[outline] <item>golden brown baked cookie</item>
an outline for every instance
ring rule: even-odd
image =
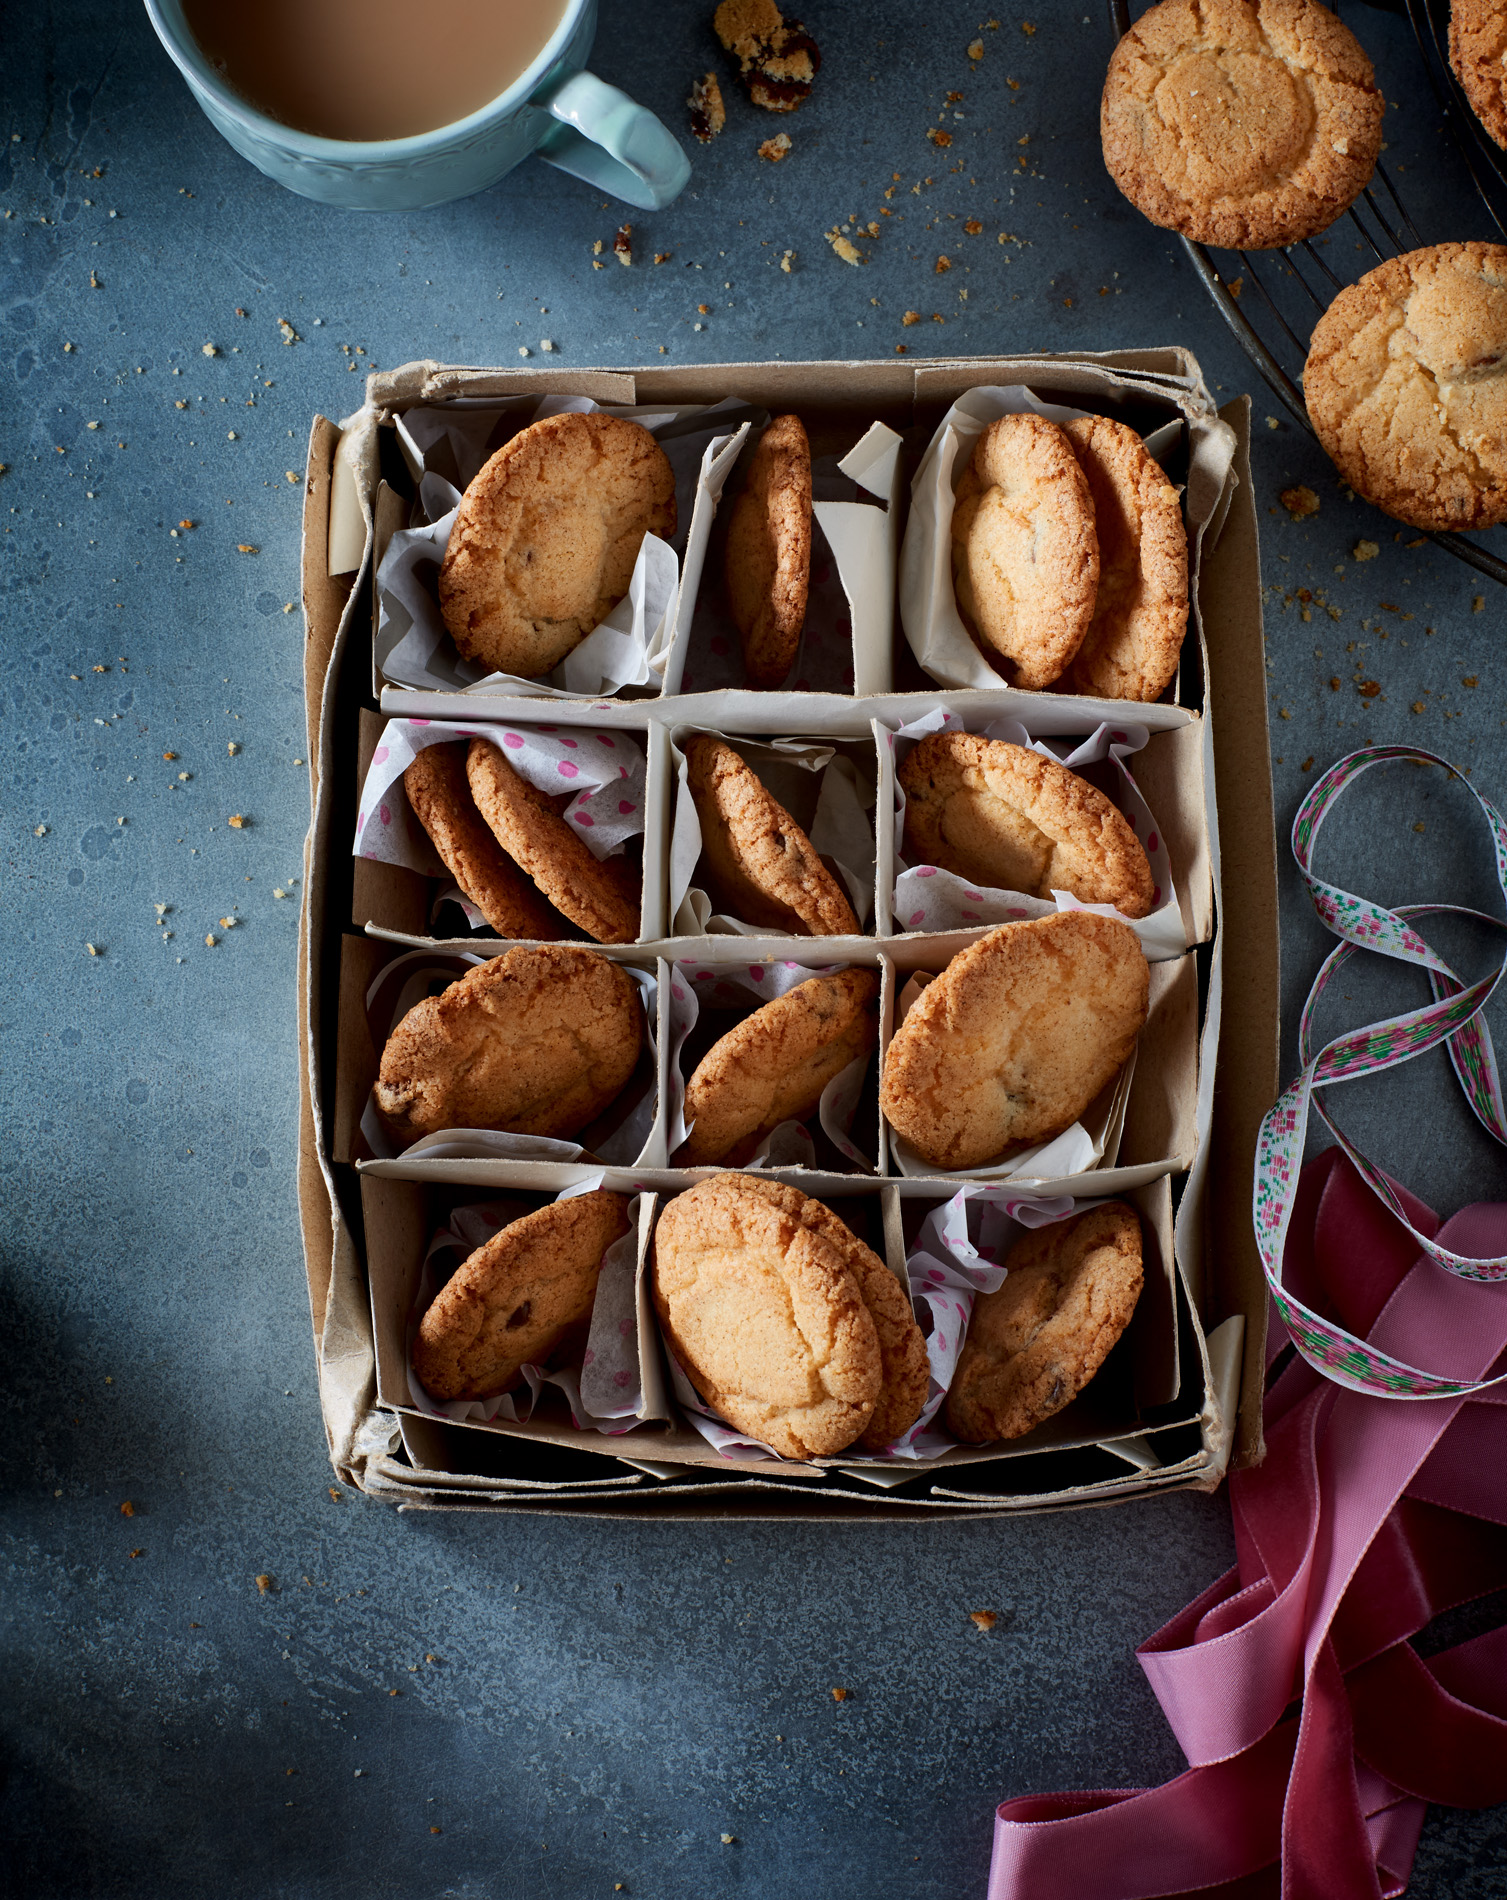
[[[752,102],[773,112],[795,111],[808,95],[820,63],[820,53],[799,22],[786,22],[774,0],[722,0],[714,16],[713,27],[725,50],[736,57]]]
[[[670,539],[677,527],[674,479],[669,461],[649,431],[629,419],[601,414],[566,413],[542,419],[521,431],[492,456],[466,489],[455,518],[438,580],[443,622],[462,655],[496,670],[531,678],[547,673],[602,621],[627,591],[645,532]]]
[[[823,1089],[838,1073],[877,1044],[880,978],[875,971],[854,968],[808,979],[755,1011],[717,1041],[700,1062],[686,1086],[685,1117],[692,1130],[677,1157],[677,1166],[745,1164],[775,1127],[787,1120],[804,1121],[816,1112]]]
[[[411,808],[464,895],[479,909],[488,925],[502,937],[554,941],[563,935],[557,915],[501,847],[476,808],[467,779],[464,748],[460,745],[442,744],[425,747],[405,770],[404,785]]]
[[[956,490],[951,532],[954,591],[960,616],[1002,674],[1016,687],[1034,691],[1051,685],[1073,661],[1091,619],[1099,576],[1099,556],[1091,492],[1068,440],[1060,427],[1032,413],[997,418],[981,435]]]
[[[1066,1406],[1094,1376],[1131,1319],[1143,1282],[1141,1227],[1133,1207],[1114,1200],[1025,1235],[1009,1252],[1005,1284],[977,1300],[946,1403],[947,1427],[963,1442],[982,1443],[1019,1437]]]
[[[1188,543],[1177,491],[1133,429],[1106,417],[1089,416],[1066,423],[1063,428],[1086,476],[1094,504],[1100,571],[1093,616],[1072,666],[1071,681],[1076,691],[1097,697],[1152,702],[1160,698],[1175,674],[1188,619]]]
[[[598,942],[623,943],[635,941],[639,930],[641,877],[623,856],[598,860],[562,816],[573,794],[547,795],[515,772],[498,747],[477,736],[470,741],[466,769],[471,792],[481,816],[509,856],[517,862],[558,910]]]
[[[796,657],[807,608],[812,530],[812,481],[809,445],[804,426],[795,414],[775,417],[762,434],[750,460],[746,480],[733,502],[725,553],[725,575],[731,614],[740,636],[749,684],[764,689],[781,685]]]
[[[976,883],[1049,899],[1054,889],[1065,889],[1084,903],[1109,903],[1130,918],[1143,918],[1152,910],[1154,885],[1146,853],[1122,814],[1102,793],[1070,770],[1030,749],[964,732],[943,731],[926,736],[907,756],[897,773],[907,799],[904,840],[906,856],[916,863],[934,865]]]
[[[1490,136],[1500,146],[1507,147],[1507,20],[1507,0],[1452,0],[1450,12],[1449,51],[1451,65],[1472,109]]]
[[[633,1074],[644,1038],[643,1012],[636,987],[625,971],[594,952],[566,945],[514,948],[470,971],[438,996],[422,999],[398,1024],[386,1042],[374,1091],[376,1105],[390,1131],[406,1144],[445,1128],[493,1129],[564,1139],[575,1135],[611,1103]]]
[[[425,1390],[440,1402],[486,1398],[508,1390],[525,1364],[544,1364],[584,1332],[589,1322],[604,1253],[629,1231],[629,1197],[601,1189],[555,1202],[504,1227],[465,1260],[434,1299],[421,1320],[413,1345],[412,1366]]]
[[[1507,521],[1507,246],[1466,241],[1439,245],[1390,259],[1338,294],[1313,331],[1303,382],[1308,412],[1321,442],[1352,489],[1398,520],[1433,531],[1478,528]]]
[[[1206,244],[1246,250],[1286,245],[1324,230],[1368,184],[1380,149],[1384,103],[1369,59],[1348,28],[1318,0],[1160,0],[1133,25],[1112,54],[1101,103],[1101,135],[1106,166],[1122,192],[1152,222]]]
[[[655,1305],[669,1348],[706,1403],[733,1425],[788,1457],[830,1456],[847,1448],[871,1425],[884,1385],[884,1368],[876,1326],[858,1273],[885,1269],[830,1210],[791,1187],[750,1176],[724,1173],[671,1200],[659,1217],[653,1241],[652,1287]]]
[[[948,1170],[973,1168],[1018,1145],[1047,1141],[1070,1126],[1123,1067],[1147,1016],[1150,971],[1138,940],[1128,925],[1091,912],[1072,911],[1034,920],[1002,925],[959,954],[924,990],[894,1034],[884,1059],[880,1103],[888,1121],[928,1164]]]
[[[692,735],[683,741],[690,791],[700,822],[707,881],[720,908],[744,922],[776,931],[809,936],[858,934],[859,922],[839,883],[824,866],[809,839],[730,745],[710,735]]]

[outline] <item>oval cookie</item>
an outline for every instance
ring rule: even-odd
[[[1092,416],[1071,421],[1063,428],[1087,479],[1094,505],[1101,568],[1092,618],[1071,670],[1073,689],[1094,697],[1153,702],[1160,698],[1175,674],[1188,619],[1188,558],[1186,533],[1176,490],[1133,429],[1107,418]]]
[[[556,908],[598,942],[623,943],[635,941],[639,930],[641,877],[623,855],[599,861],[562,816],[574,794],[547,795],[515,772],[498,747],[478,737],[471,740],[467,758],[467,777],[477,809],[504,850],[518,863]]]
[[[525,1364],[542,1364],[589,1321],[602,1261],[609,1246],[629,1232],[629,1196],[598,1190],[555,1202],[504,1227],[463,1262],[427,1309],[419,1325],[412,1352],[413,1369],[427,1392],[441,1402],[487,1398],[509,1388]]]
[[[1105,164],[1121,191],[1151,222],[1205,243],[1236,250],[1287,245],[1324,230],[1368,184],[1380,149],[1384,105],[1370,61],[1350,30],[1316,0],[1164,0],[1141,16],[1115,47],[1102,95],[1101,132]]]
[[[879,975],[869,970],[850,969],[809,979],[756,1010],[715,1043],[698,1065],[686,1086],[685,1117],[691,1131],[677,1158],[677,1165],[742,1165],[780,1122],[806,1119],[816,1112],[822,1092],[836,1075],[876,1045]]]
[[[1087,482],[1062,429],[1033,413],[1001,417],[983,430],[956,490],[951,530],[954,589],[959,614],[1012,685],[1032,691],[1050,686],[1073,661],[1091,619],[1100,572],[1092,497]]]
[[[1088,912],[1075,911],[1000,926],[959,954],[925,989],[893,1035],[882,1066],[881,1105],[887,1120],[929,1165],[948,1170],[973,1168],[1018,1145],[1045,1141],[1069,1127],[1125,1064],[1147,1015],[1150,971],[1138,940],[1129,925]]]
[[[445,625],[461,654],[493,669],[531,678],[551,671],[625,596],[645,533],[673,538],[677,522],[673,470],[650,431],[629,419],[601,414],[567,413],[546,418],[523,429],[490,458],[466,490],[454,520],[439,578],[439,600]]]
[[[916,1374],[926,1352],[912,1315],[907,1329],[892,1292],[909,1311],[898,1281],[830,1209],[782,1183],[729,1173],[712,1178],[671,1201],[659,1218],[653,1245],[653,1294],[670,1350],[707,1402],[733,1425],[788,1457],[831,1456],[849,1447],[880,1420],[892,1439],[918,1417],[927,1386]]]
[[[858,934],[858,918],[836,878],[826,869],[807,836],[729,744],[709,735],[692,735],[683,742],[690,791],[700,822],[707,880],[721,909],[745,922],[776,931],[808,936]]]
[[[424,998],[396,1025],[384,1048],[374,1093],[377,1107],[394,1135],[407,1144],[445,1128],[496,1129],[563,1139],[575,1135],[614,1101],[634,1071],[644,1039],[643,1013],[636,986],[621,968],[593,952],[565,945],[515,948],[470,971],[437,997]]]
[[[1154,885],[1147,855],[1124,817],[1104,794],[1065,767],[1029,749],[962,731],[927,735],[906,757],[897,773],[907,799],[904,840],[906,856],[914,863],[934,865],[976,883],[1050,899],[1053,889],[1065,889],[1082,902],[1111,904],[1129,918],[1144,918],[1153,908]]]
[[[1449,53],[1451,66],[1477,118],[1498,146],[1507,147],[1507,7],[1502,0],[1451,0],[1449,24]]]
[[[1019,1437],[1067,1405],[1097,1372],[1130,1321],[1143,1284],[1142,1235],[1138,1216],[1130,1206],[1117,1201],[1093,1207],[1073,1218],[1028,1233],[1009,1252],[1005,1284],[977,1300],[946,1403],[946,1421],[953,1434],[965,1442],[982,1443]]]
[[[1307,410],[1322,444],[1352,489],[1397,519],[1432,531],[1478,528],[1507,521],[1507,314],[1507,246],[1471,242],[1443,244],[1390,259],[1339,293],[1313,331],[1303,382]]]
[[[467,780],[465,754],[460,745],[440,744],[423,749],[404,771],[404,786],[411,808],[464,895],[479,909],[488,925],[502,937],[552,941],[562,936],[560,920],[508,854],[503,851],[475,805]]]
[[[733,502],[725,554],[725,575],[732,617],[740,635],[749,684],[761,688],[779,687],[795,661],[807,607],[812,531],[812,479],[809,446],[805,428],[794,414],[775,417],[761,436],[750,461],[746,481]]]

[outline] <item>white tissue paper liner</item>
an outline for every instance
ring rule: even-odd
[[[714,733],[735,749],[776,798],[779,790],[769,782],[768,768],[797,768],[822,773],[815,815],[807,835],[820,858],[839,876],[862,928],[873,909],[875,842],[869,814],[875,805],[876,787],[834,746],[790,738],[761,741]],[[677,788],[669,862],[669,907],[672,936],[739,935],[768,936],[769,928],[713,911],[713,899],[691,883],[703,847],[700,821],[690,789],[680,734],[671,741]]]
[[[1088,1204],[1068,1197],[1032,1198],[1012,1195],[1004,1188],[969,1184],[925,1217],[906,1263],[909,1297],[926,1340],[930,1373],[927,1398],[916,1424],[882,1451],[848,1450],[812,1462],[845,1466],[903,1460],[922,1462],[956,1447],[958,1441],[935,1421],[954,1375],[977,1295],[995,1291],[1008,1276],[1004,1258],[1023,1233],[1065,1220]],[[783,1455],[729,1425],[703,1404],[667,1344],[665,1351],[674,1396],[693,1428],[725,1459],[746,1462]]]
[[[1069,892],[1054,890],[1050,900],[1012,891],[969,885],[962,877],[930,865],[907,866],[902,856],[906,796],[897,771],[912,746],[930,733],[944,729],[967,730],[956,715],[940,707],[888,736],[894,771],[894,847],[897,872],[892,901],[896,931],[936,932],[1040,917],[1071,910],[1086,910],[1121,921],[1135,932],[1149,961],[1175,959],[1187,952],[1186,934],[1172,879],[1170,859],[1159,827],[1123,761],[1147,745],[1149,734],[1142,725],[1101,723],[1084,738],[1033,739],[1026,724],[1007,718],[974,729],[983,737],[1027,748],[1076,772],[1108,758],[1118,779],[1115,803],[1147,853],[1154,885],[1152,912],[1140,920],[1125,916],[1112,905],[1082,903]]]
[[[746,999],[756,1008],[814,977],[833,974],[851,965],[807,966],[788,961],[763,964],[709,966],[692,960],[671,964],[669,980],[670,1049],[668,1066],[669,1108],[669,1153],[673,1156],[691,1132],[684,1119],[686,1077],[681,1070],[681,1054],[686,1038],[699,1020],[701,1003],[737,1003]],[[861,1172],[874,1174],[876,1164],[851,1140],[851,1128],[873,1052],[849,1064],[823,1088],[817,1113],[820,1126],[837,1149]],[[738,1164],[740,1171],[815,1166],[815,1145],[806,1124],[789,1119],[772,1130],[750,1160]]]
[[[565,1394],[574,1428],[615,1435],[634,1429],[642,1402],[642,1375],[638,1355],[636,1295],[640,1197],[634,1196],[628,1211],[629,1231],[605,1252],[594,1299],[588,1339],[581,1368],[547,1369],[527,1363],[519,1371],[525,1386],[484,1400],[439,1402],[424,1389],[412,1365],[412,1351],[419,1323],[443,1284],[440,1268],[449,1254],[451,1272],[506,1225],[521,1217],[512,1205],[494,1202],[458,1207],[429,1244],[405,1335],[410,1403],[428,1416],[453,1422],[506,1420],[526,1424],[544,1386],[553,1384]],[[555,1199],[562,1200],[600,1188],[601,1176],[568,1187]]]
[[[378,569],[376,654],[379,674],[392,685],[432,691],[521,691],[528,694],[577,698],[604,697],[628,687],[662,690],[677,622],[682,572],[698,578],[713,512],[750,422],[765,413],[735,399],[690,409],[599,404],[586,397],[524,397],[461,402],[411,410],[395,419],[400,445],[419,486],[419,508],[428,521],[394,533]],[[524,428],[550,415],[599,412],[636,420],[659,439],[676,477],[677,548],[654,535],[644,536],[626,597],[546,678],[524,679],[463,658],[443,625],[431,574],[442,563],[461,494],[490,455]]]
[[[1107,1084],[1078,1121],[1048,1141],[1006,1158],[995,1158],[968,1169],[943,1170],[926,1161],[893,1127],[886,1124],[891,1154],[901,1174],[910,1177],[1003,1181],[1015,1179],[1057,1180],[1115,1163],[1136,1063],[1135,1048],[1116,1079]],[[929,972],[913,972],[896,1000],[895,1027],[896,1031],[932,976]]]
[[[990,423],[1007,414],[1032,413],[1061,424],[1091,412],[1039,400],[1027,386],[986,386],[966,392],[949,410],[933,436],[912,482],[912,502],[900,558],[900,609],[903,628],[922,668],[944,687],[1000,689],[1006,683],[970,637],[957,610],[951,567],[951,526],[956,486],[979,435]],[[1218,479],[1197,486],[1211,509],[1217,501],[1235,444],[1231,430],[1213,429],[1202,452],[1222,465],[1210,472]],[[1182,421],[1174,418],[1143,439],[1148,452],[1159,461],[1173,452],[1181,441]],[[1189,521],[1190,555],[1195,532],[1204,522]]]
[[[857,690],[855,641],[868,636],[878,650],[888,655],[893,629],[893,602],[890,577],[893,555],[888,509],[863,498],[864,492],[888,503],[902,438],[877,421],[844,457],[822,456],[813,463],[813,525],[808,598],[802,635],[785,690],[851,693]],[[728,610],[720,575],[699,592],[682,678],[666,684],[666,691],[706,691],[744,687],[747,683],[739,635]]]
[[[415,718],[389,720],[374,753],[360,797],[353,855],[401,865],[427,876],[448,879],[450,874],[409,803],[402,777],[408,765],[425,747],[482,737],[497,746],[517,774],[551,796],[579,787],[564,816],[599,861],[621,854],[629,839],[645,830],[646,757],[634,735],[619,729],[609,733],[539,724],[450,724]],[[452,882],[436,899],[435,908],[448,897],[460,903],[474,929],[486,922]]]
[[[657,1088],[652,1085],[615,1130],[591,1153],[573,1141],[487,1129],[449,1129],[437,1131],[404,1148],[398,1147],[378,1112],[373,1091],[365,1105],[359,1127],[372,1155],[378,1159],[502,1159],[567,1163],[584,1159],[621,1167],[647,1165],[646,1152],[657,1114]],[[380,970],[367,990],[365,1008],[373,1047],[379,1050],[411,1008],[426,995],[435,979],[451,982],[489,959],[475,952],[441,953],[423,949],[404,954]],[[640,992],[651,1068],[658,1074],[657,1029],[658,982],[656,973],[619,963]]]

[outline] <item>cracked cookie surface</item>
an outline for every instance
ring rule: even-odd
[[[1324,230],[1368,183],[1380,150],[1384,104],[1370,61],[1350,30],[1316,0],[1160,0],[1122,37],[1112,55],[1101,101],[1101,135],[1106,166],[1122,192],[1152,222],[1206,244],[1241,250],[1286,245]]]
[[[407,1144],[445,1128],[493,1129],[564,1139],[574,1136],[616,1099],[635,1069],[645,1036],[638,990],[624,970],[592,951],[565,945],[518,947],[473,969],[438,995],[422,999],[397,1023],[384,1048],[374,1092],[377,1108],[395,1137]]]
[[[445,625],[462,655],[497,670],[531,679],[550,672],[626,595],[645,532],[671,539],[677,524],[673,469],[651,432],[629,419],[598,413],[566,413],[542,419],[519,432],[490,458],[465,491],[454,520],[439,578],[439,600]]]
[[[1131,1319],[1143,1285],[1142,1236],[1138,1215],[1128,1204],[1116,1201],[1093,1207],[1071,1219],[1026,1233],[1007,1255],[1008,1277],[1000,1288],[977,1299],[946,1403],[947,1426],[964,1442],[983,1443],[1020,1437],[1067,1405],[1095,1375]]]
[[[1303,380],[1308,412],[1322,444],[1354,491],[1400,521],[1436,531],[1477,528],[1507,521],[1507,246],[1466,242],[1439,245],[1390,259],[1339,293],[1313,332]]]
[[[1450,0],[1449,51],[1451,65],[1470,104],[1484,128],[1499,146],[1507,147],[1507,39],[1507,4],[1502,0]]]
[[[610,1245],[628,1233],[630,1197],[603,1189],[563,1199],[509,1224],[467,1257],[432,1301],[420,1323],[413,1346],[412,1367],[426,1390],[439,1401],[486,1398],[508,1390],[525,1364],[543,1364],[589,1322],[603,1258]]]

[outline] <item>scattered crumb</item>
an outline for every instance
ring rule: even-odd
[[[221,927],[226,930],[234,928],[239,920],[232,916],[226,916],[219,920]]]
[[[772,163],[779,163],[792,148],[792,142],[788,134],[782,131],[762,142],[757,149],[757,157]]]
[[[1425,830],[1425,825],[1423,821],[1414,822],[1413,829],[1415,833],[1423,833]]]
[[[725,50],[739,60],[739,70],[753,103],[773,112],[795,111],[808,96],[821,62],[819,50],[799,22],[786,22],[774,0],[723,0],[714,16],[713,27]]]
[[[901,319],[903,327],[910,327],[917,324],[922,320],[919,312],[912,310],[906,310]]]
[[[97,957],[103,954],[101,948],[97,946],[92,942],[86,942],[85,947],[88,955],[92,957]]]
[[[228,825],[232,828],[239,829],[244,828],[248,822],[244,815],[238,813],[230,816],[227,821]]]
[[[1304,519],[1318,513],[1321,501],[1315,491],[1305,485],[1297,485],[1280,491],[1279,501],[1294,520]]]
[[[831,1692],[834,1701],[840,1703],[846,1700],[848,1695],[848,1689],[841,1687],[834,1687]]]
[[[1357,683],[1357,691],[1362,698],[1373,699],[1379,696],[1381,692],[1381,687],[1379,683],[1373,680],[1363,680]]]
[[[219,355],[219,349],[213,342],[202,345],[202,353],[207,357],[215,357]]]
[[[996,1612],[985,1610],[969,1612],[970,1619],[981,1632],[987,1633],[995,1627],[998,1619]]]
[[[275,1587],[275,1579],[271,1574],[261,1573],[254,1578],[259,1594],[264,1595],[274,1592]]]
[[[720,1837],[722,1844],[735,1844],[736,1837],[729,1833],[722,1833]]]
[[[1311,769],[1314,763],[1314,757],[1311,755],[1301,763],[1300,770],[1305,772]]]
[[[1266,421],[1267,428],[1275,430],[1280,427],[1279,418],[1272,416],[1267,416]]]
[[[984,55],[984,47],[982,39],[974,39],[966,49],[966,56],[975,62],[981,60]]]
[[[1378,543],[1363,539],[1357,542],[1352,550],[1353,558],[1358,562],[1368,561],[1377,557],[1380,551]]]
[[[928,128],[926,138],[940,148],[945,149],[951,146],[953,141],[950,133],[937,128]]]
[[[1478,613],[1483,612],[1485,607],[1485,597],[1481,595],[1476,595],[1472,601],[1472,613]]]
[[[135,1516],[135,1507],[133,1501],[126,1499],[119,1508],[121,1515],[128,1518]]]
[[[277,324],[284,346],[290,346],[302,340],[289,320],[285,318],[278,318]]]
[[[631,267],[633,261],[632,252],[632,225],[624,223],[618,230],[612,242],[613,253],[624,267]]]
[[[1331,690],[1339,690],[1342,684],[1341,679],[1337,676],[1331,676],[1329,683]]]
[[[229,756],[236,756],[241,749],[238,743],[234,741],[229,741],[227,748]]]
[[[837,256],[851,265],[858,266],[863,260],[861,255],[849,239],[835,229],[826,234]]]
[[[787,250],[782,253],[780,264],[780,269],[787,274],[791,274],[791,267],[792,261],[796,254],[793,250]]]
[[[218,941],[212,933],[206,935],[204,940],[207,947],[216,947]]]
[[[982,233],[983,225],[979,219],[967,219],[964,224],[965,234],[977,236]]]
[[[694,136],[702,143],[708,143],[724,129],[726,121],[726,110],[716,72],[708,72],[704,77],[693,81],[686,101],[691,113],[691,128]]]
[[[943,274],[951,270],[952,266],[950,259],[944,254],[938,256],[934,269],[935,274]]]
[[[555,342],[549,338],[541,339],[540,346],[541,351],[545,353],[551,353],[555,352],[556,348]]]
[[[1425,710],[1425,704],[1421,699],[1412,703],[1411,709],[1414,714],[1422,714]]]
[[[255,554],[260,552],[259,547],[251,544],[237,544],[237,551],[243,554]]]

